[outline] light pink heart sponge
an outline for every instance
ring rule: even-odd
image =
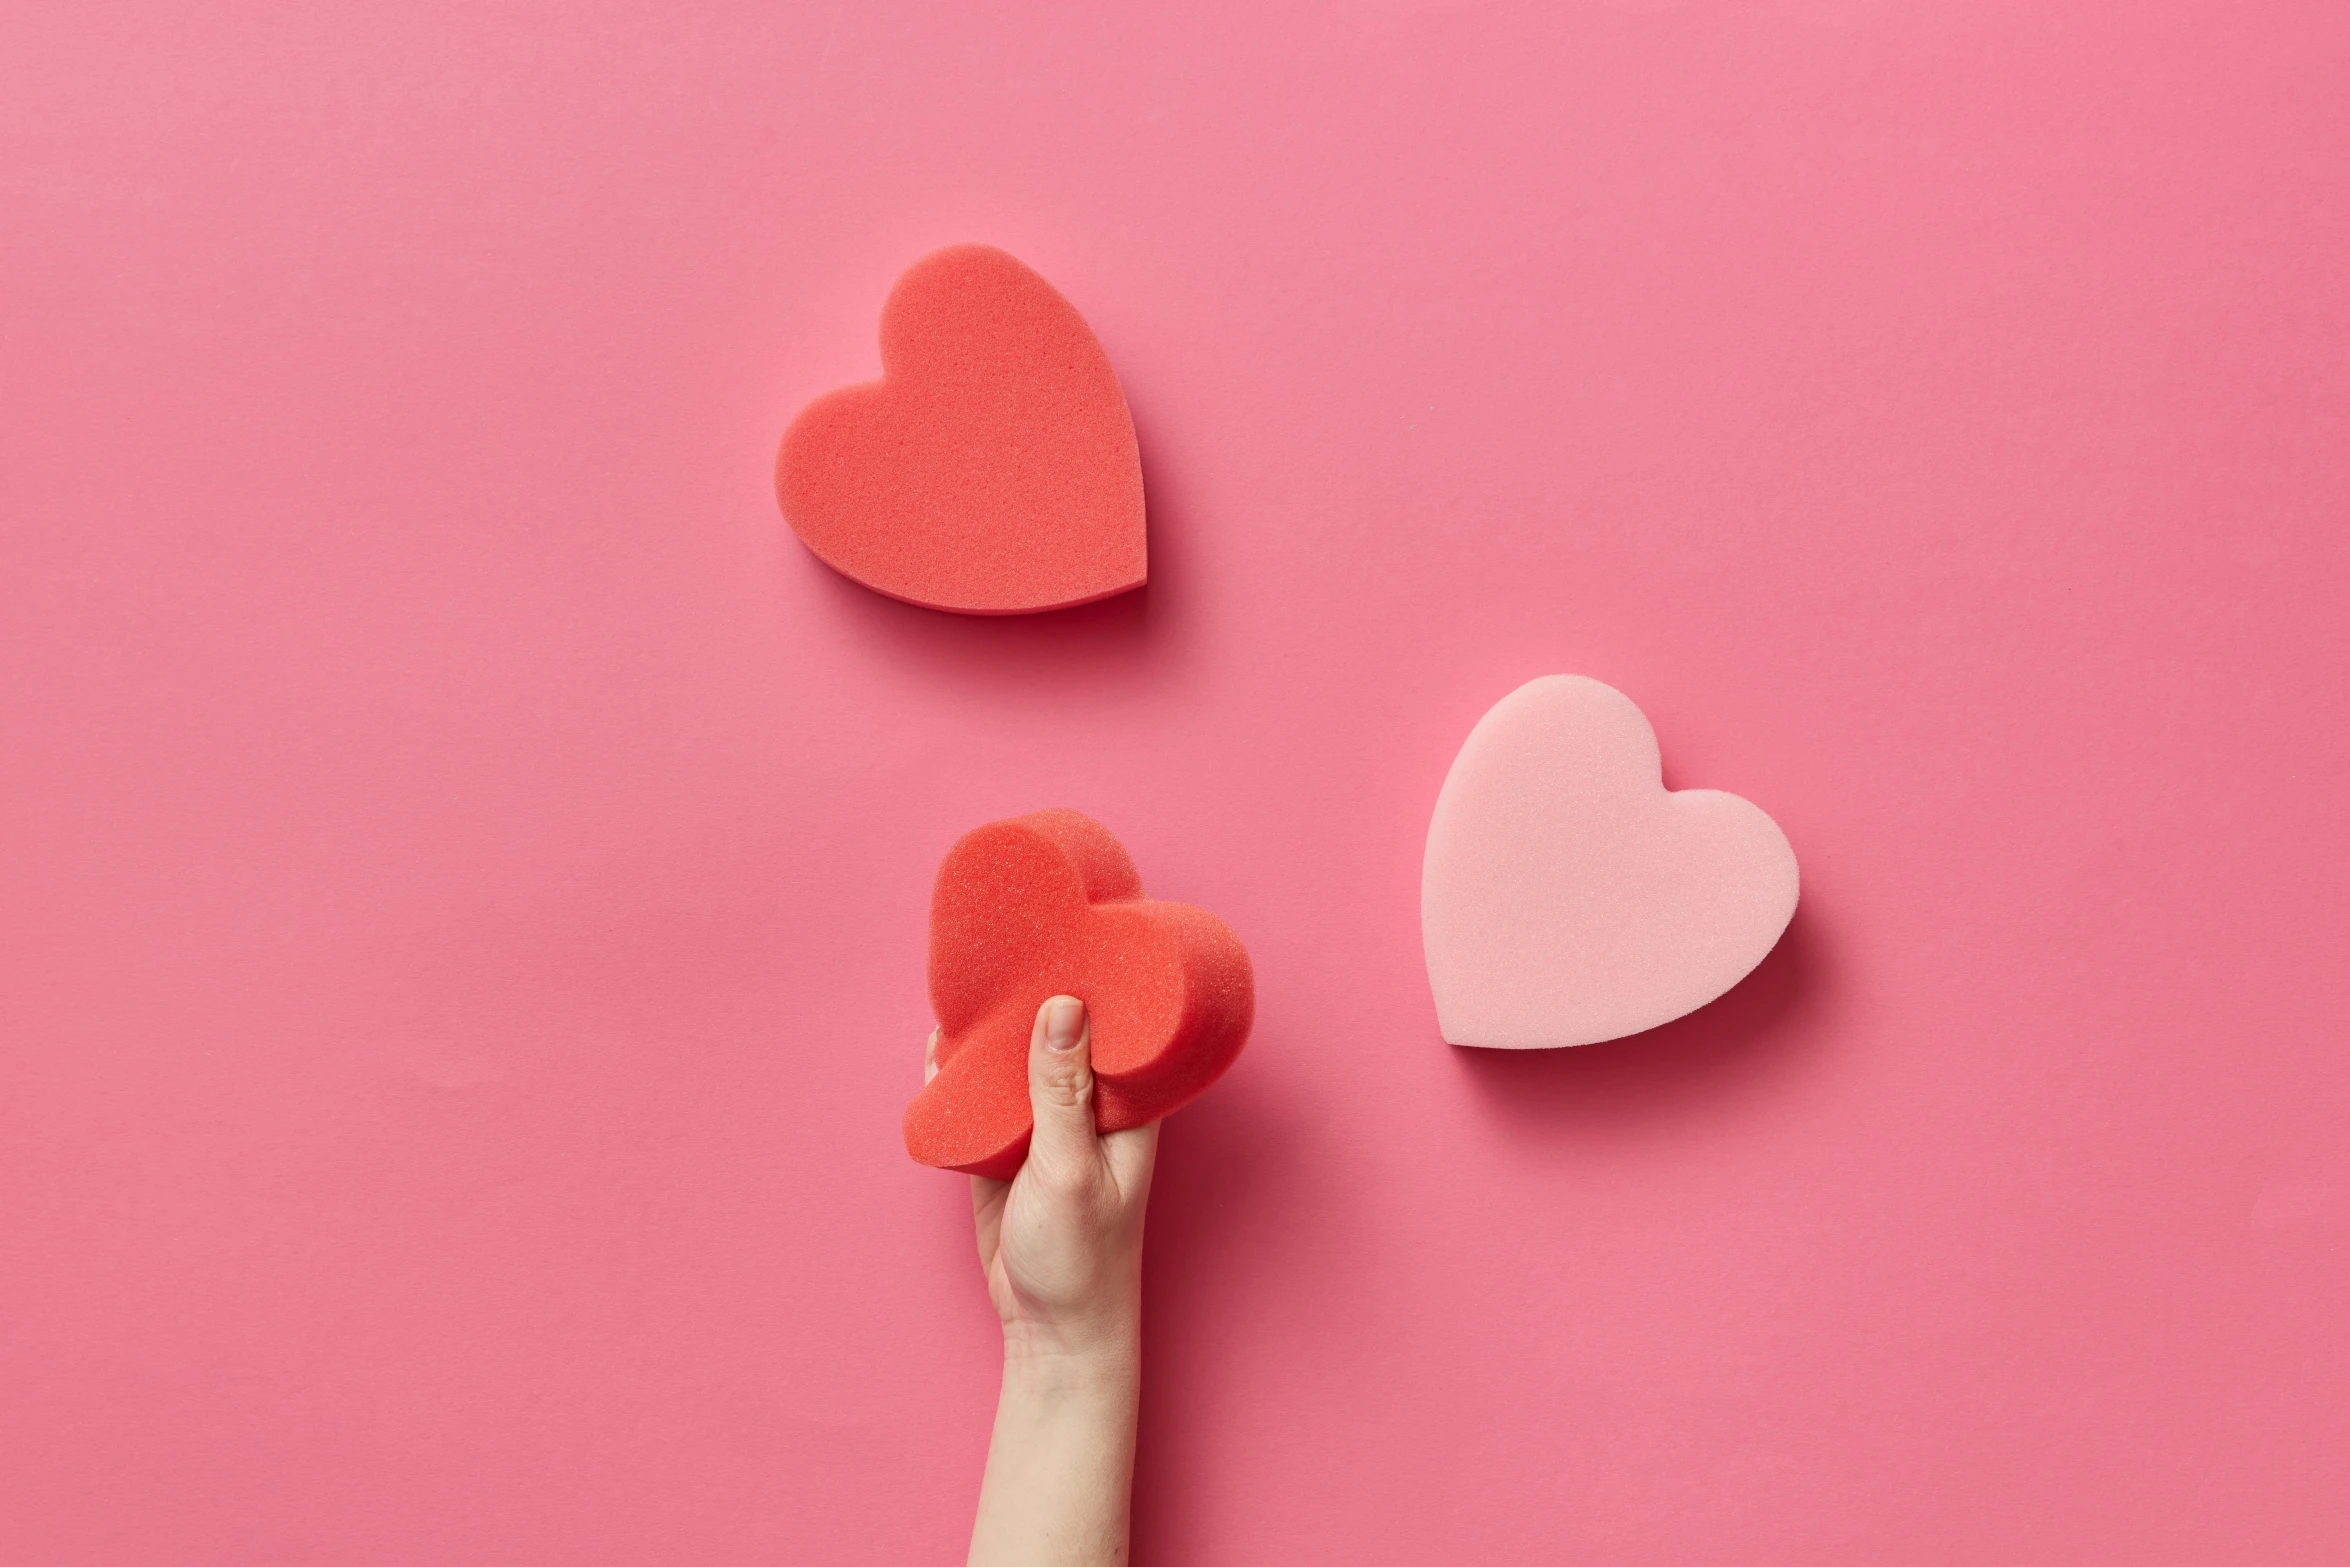
[[[1635,1034],[1692,1011],[1730,989],[1769,952],[1791,919],[1798,897],[1798,869],[1790,844],[1769,815],[1743,798],[1713,790],[1665,791],[1655,734],[1637,706],[1621,692],[1584,676],[1550,676],[1527,683],[1496,704],[1475,726],[1447,774],[1431,820],[1423,868],[1422,911],[1424,944],[1442,1036],[1454,1045],[1519,1049],[1574,1046]]]

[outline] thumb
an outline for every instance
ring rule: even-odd
[[[1050,998],[1040,1007],[1032,1032],[1029,1079],[1034,1127],[1030,1158],[1043,1160],[1046,1171],[1075,1175],[1098,1158],[1094,1108],[1094,1080],[1089,1066],[1090,1029],[1083,1002],[1065,995]]]

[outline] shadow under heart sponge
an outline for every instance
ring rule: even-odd
[[[905,1111],[904,1130],[909,1154],[925,1165],[1009,1179],[1024,1161],[1032,1127],[1027,1067],[1032,1026],[1041,1003],[1055,994],[1075,995],[1088,1008],[1097,1127],[1105,1133],[1143,1125],[1190,1103],[1231,1065],[1247,1039],[1253,1017],[1253,975],[1248,955],[1235,934],[1219,918],[1193,905],[1145,898],[1132,860],[1105,827],[1072,809],[1048,809],[975,828],[951,848],[937,872],[930,915],[929,990],[940,1033],[936,1049],[939,1071]]]
[[[811,551],[839,572],[886,595],[932,608],[989,616],[1073,607],[1142,586],[1147,576],[1145,510],[1138,447],[1127,403],[1109,359],[1082,316],[1046,279],[1000,249],[967,243],[932,252],[902,274],[882,308],[881,381],[835,389],[807,405],[789,426],[779,451],[776,489],[786,520]]]

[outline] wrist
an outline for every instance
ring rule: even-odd
[[[1038,1389],[1115,1388],[1139,1382],[1140,1338],[1139,1310],[1126,1310],[1076,1322],[1046,1323],[1018,1320],[1004,1325],[1005,1382]]]

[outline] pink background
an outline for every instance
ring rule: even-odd
[[[907,1162],[895,1120],[917,1080],[926,876],[962,827],[1050,802],[1112,823],[1157,891],[1225,914],[1260,964],[1260,1031],[1227,1083],[1170,1125],[1155,1212],[1137,1558],[1151,1563],[2339,1563],[2350,1556],[2350,1065],[2343,1055],[2350,477],[2350,10],[2328,3],[1839,0],[1181,7],[572,4],[175,5],[19,3],[0,24],[0,1039],[0,1560],[29,1564],[922,1562],[959,1556],[996,1373],[958,1182]],[[1451,752],[1493,699],[1552,670],[1617,684],[1656,722],[1673,782],[1739,790],[1775,814],[1804,862],[1804,903],[1782,948],[1730,998],[1649,1038],[1527,1059],[1460,1054],[1438,1042],[1415,930],[1421,833]],[[779,524],[768,469],[784,421],[816,391],[871,374],[881,294],[919,252],[964,237],[1004,244],[1070,293],[1120,366],[1145,446],[1155,571],[1147,594],[1044,620],[973,623],[882,601],[819,568]]]

